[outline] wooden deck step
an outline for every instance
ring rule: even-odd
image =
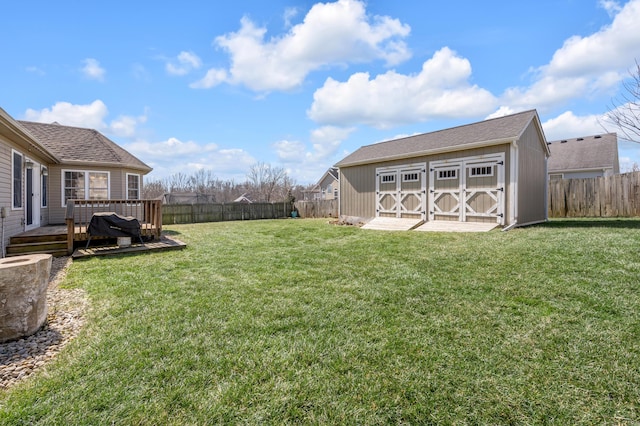
[[[67,254],[67,245],[66,240],[64,241],[36,242],[34,243],[9,244],[6,248],[6,257],[40,253],[51,254],[55,256],[63,256]]]

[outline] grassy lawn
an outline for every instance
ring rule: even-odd
[[[325,220],[279,220],[171,226],[167,230],[189,245],[182,251],[75,261],[64,286],[85,288],[93,304],[85,330],[42,373],[10,391],[0,393],[0,424],[299,424],[629,424],[640,421],[640,220],[556,221],[541,226],[481,234],[386,232],[328,225]]]

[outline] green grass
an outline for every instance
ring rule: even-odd
[[[8,392],[0,392],[0,424],[368,424],[630,424],[640,421],[640,220],[555,221],[541,226],[481,234],[382,232],[330,225],[321,220],[279,220],[171,226],[167,229],[189,245],[184,251],[74,261],[64,286],[86,288],[92,303],[87,326],[44,372]]]

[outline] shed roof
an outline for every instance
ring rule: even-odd
[[[614,173],[619,173],[619,165],[617,136],[616,132],[607,134],[587,136],[577,138],[560,140],[549,142],[549,147],[551,155],[548,161],[548,170],[550,173],[563,171],[574,171],[600,169],[612,169]]]
[[[49,124],[24,121],[18,121],[25,128],[48,150],[64,163],[81,163],[89,165],[104,165],[137,169],[147,173],[153,169],[96,130],[92,129],[66,126],[55,123]]]
[[[341,167],[407,158],[452,150],[459,150],[513,141],[519,138],[532,120],[536,120],[540,124],[536,109],[523,112],[442,130],[369,145],[363,146],[336,164],[336,166]]]

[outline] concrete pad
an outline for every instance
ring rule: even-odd
[[[422,223],[422,219],[391,218],[387,217],[376,217],[370,221],[366,224],[362,226],[362,229],[384,230],[393,231],[406,231],[410,230],[414,228]]]
[[[470,222],[448,221],[428,221],[415,229],[416,231],[431,232],[487,232],[497,227],[498,223],[480,223]]]

